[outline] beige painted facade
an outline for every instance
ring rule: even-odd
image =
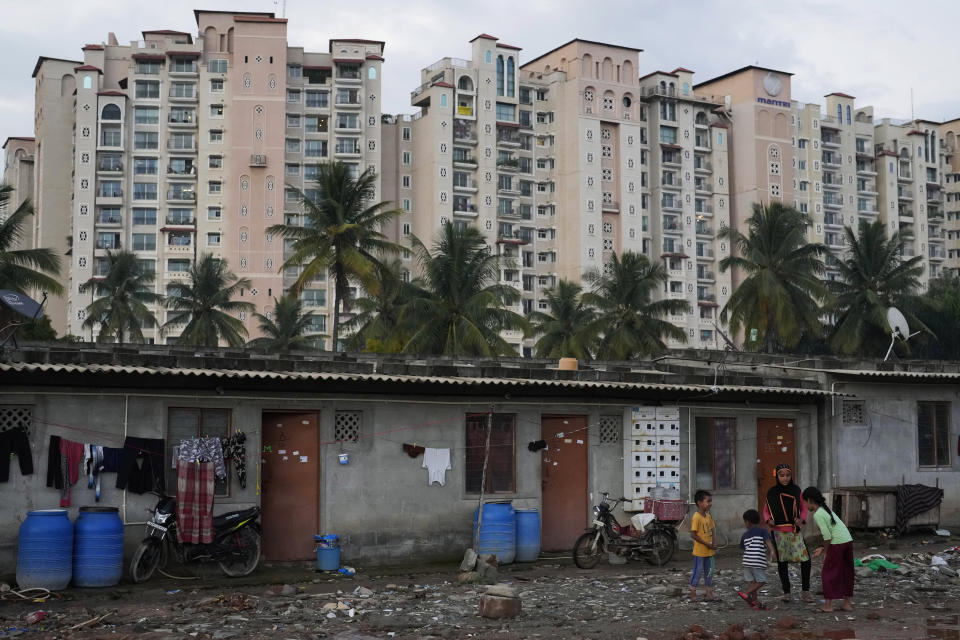
[[[960,276],[960,145],[960,119],[955,119],[942,123],[939,127],[943,163],[942,167],[944,199],[944,213],[943,232],[947,257],[943,268],[953,276]]]
[[[41,209],[36,237],[51,247],[50,234],[72,235],[74,249],[70,257],[68,307],[53,315],[58,331],[93,337],[82,325],[92,293],[79,293],[79,284],[105,274],[107,249],[135,250],[143,268],[155,271],[157,293],[173,294],[193,260],[206,253],[227,260],[230,270],[251,282],[240,298],[255,304],[258,312],[269,315],[273,305],[299,274],[296,268],[280,272],[286,254],[284,240],[265,231],[276,223],[302,224],[302,208],[287,184],[309,192],[316,188],[316,163],[330,159],[344,160],[359,174],[367,167],[380,168],[380,92],[384,42],[354,39],[332,39],[327,52],[315,53],[287,45],[287,22],[268,13],[196,11],[197,35],[167,30],[143,31],[143,39],[121,46],[112,34],[106,43],[84,46],[84,63],[41,58],[37,68],[37,144],[36,199]],[[316,314],[312,330],[324,334],[331,323],[332,296],[325,276],[308,285],[302,296],[306,306]],[[154,326],[143,329],[148,341],[174,341],[183,326],[172,326],[161,334]],[[255,317],[240,313],[251,338],[259,334]],[[154,310],[160,323],[170,318],[165,309]],[[52,211],[72,212],[61,219],[51,220]]]
[[[35,147],[34,138],[20,137],[10,137],[3,143],[3,175],[0,183],[13,187],[12,196],[5,210],[0,213],[0,224],[26,200],[30,199],[32,204],[34,173]],[[29,219],[24,234],[13,248],[24,249],[32,248],[33,239],[31,232],[33,228],[33,220]]]

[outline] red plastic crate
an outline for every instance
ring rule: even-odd
[[[659,521],[679,521],[683,519],[686,514],[686,505],[683,499],[655,499],[647,497],[644,502],[644,512],[654,514]]]

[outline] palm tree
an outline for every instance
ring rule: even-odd
[[[921,304],[917,306],[915,314],[924,325],[929,328],[933,335],[921,336],[927,338],[921,341],[920,357],[953,360],[960,360],[960,332],[956,331],[960,324],[960,279],[955,276],[941,276],[930,281],[927,293],[921,297]]]
[[[597,309],[597,316],[590,329],[600,334],[596,355],[598,359],[621,360],[662,352],[667,348],[664,338],[686,341],[686,336],[683,330],[661,318],[666,315],[690,312],[688,301],[676,299],[653,300],[653,295],[667,280],[666,268],[661,263],[650,263],[644,255],[628,251],[619,256],[613,254],[606,273],[595,270],[584,275],[585,280],[592,285],[592,290],[583,295],[583,301]]]
[[[228,268],[225,260],[216,258],[209,254],[203,254],[189,269],[187,282],[171,286],[171,292],[164,301],[164,305],[175,312],[163,327],[187,323],[177,341],[178,345],[199,346],[217,346],[222,338],[232,347],[242,346],[247,332],[242,322],[230,314],[242,312],[253,312],[255,307],[252,303],[233,300],[241,289],[251,287],[250,281],[245,278],[238,279]]]
[[[260,332],[265,336],[249,341],[248,346],[267,349],[273,351],[287,351],[293,349],[315,349],[314,340],[318,335],[305,335],[310,329],[311,322],[314,315],[312,311],[304,313],[302,300],[290,293],[278,299],[274,296],[274,308],[270,317],[256,312],[254,316],[258,319]]]
[[[877,355],[889,345],[890,333],[886,319],[887,308],[897,305],[904,313],[911,327],[926,329],[913,312],[923,271],[921,255],[902,261],[903,241],[898,232],[887,238],[884,223],[878,221],[871,223],[861,223],[858,232],[847,226],[845,230],[848,248],[846,256],[838,261],[839,279],[828,283],[836,298],[828,308],[836,318],[829,339],[832,352],[846,354]]]
[[[34,214],[29,199],[25,200],[11,213],[7,215],[15,188],[10,185],[0,185],[0,217],[7,216],[0,226],[0,288],[28,294],[33,290],[43,290],[60,296],[65,290],[55,278],[59,273],[61,263],[60,257],[50,248],[16,249],[27,233],[27,218]]]
[[[516,303],[521,296],[515,288],[498,284],[501,264],[480,232],[472,227],[460,227],[447,223],[443,227],[432,254],[419,239],[414,238],[414,245],[424,278],[427,297],[415,297],[406,304],[400,321],[416,328],[404,349],[405,353],[484,356],[499,355],[516,355],[515,350],[499,334],[505,330],[527,330],[530,326],[523,317],[507,309],[506,305]]]
[[[546,291],[546,299],[549,309],[548,313],[538,311],[531,313],[529,317],[533,324],[532,334],[540,336],[535,345],[537,357],[546,358],[572,357],[582,360],[589,360],[591,356],[591,349],[596,337],[595,324],[596,312],[583,302],[581,286],[568,280],[560,279],[556,286]]]
[[[357,298],[354,302],[354,316],[341,327],[352,332],[346,343],[351,350],[387,353],[400,353],[413,333],[411,327],[404,325],[400,320],[403,307],[414,297],[426,295],[418,282],[405,282],[402,275],[402,267],[399,258],[389,263],[377,265],[376,285],[367,291],[367,295]]]
[[[746,275],[721,312],[721,321],[728,321],[732,332],[757,329],[756,345],[768,353],[778,349],[790,349],[796,346],[804,334],[816,337],[822,332],[819,304],[828,294],[820,277],[825,269],[821,257],[825,252],[824,245],[806,242],[806,231],[810,224],[809,216],[776,201],[768,205],[754,203],[752,216],[747,220],[748,230],[747,236],[730,227],[724,227],[717,237],[729,239],[735,253],[720,261],[721,272],[733,268],[741,270]]]
[[[82,326],[92,328],[99,323],[100,329],[97,340],[102,341],[114,340],[122,345],[125,335],[133,342],[143,342],[142,326],[156,324],[156,318],[147,305],[161,302],[163,297],[153,291],[154,274],[141,271],[134,253],[128,251],[108,252],[106,257],[108,269],[105,277],[93,277],[80,286],[80,293],[93,290],[97,298],[86,307],[86,318]]]
[[[296,187],[287,186],[296,191],[304,206],[305,222],[303,226],[283,224],[274,225],[267,230],[293,240],[292,254],[280,268],[304,266],[303,271],[291,289],[299,295],[307,283],[331,270],[334,286],[333,351],[339,350],[340,319],[341,306],[349,308],[350,279],[355,279],[364,284],[370,283],[379,255],[399,252],[402,248],[388,240],[380,231],[381,226],[400,213],[398,209],[388,208],[389,202],[372,203],[376,190],[376,172],[369,167],[355,179],[348,165],[338,161],[318,164],[318,178],[319,188],[316,196],[307,194]]]

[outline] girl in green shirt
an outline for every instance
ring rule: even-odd
[[[852,537],[843,522],[829,508],[822,493],[815,487],[806,487],[801,496],[809,512],[813,513],[813,519],[822,534],[824,545],[813,552],[814,559],[824,554],[824,562],[821,575],[825,604],[816,611],[829,612],[834,611],[832,601],[836,599],[843,599],[842,610],[853,611],[851,600],[854,584],[854,562]]]

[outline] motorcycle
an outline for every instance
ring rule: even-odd
[[[146,524],[146,536],[137,549],[130,563],[129,572],[134,583],[141,583],[151,578],[155,571],[165,567],[169,559],[171,549],[178,563],[185,564],[191,562],[217,562],[224,573],[232,578],[249,575],[259,564],[262,531],[258,521],[261,508],[257,506],[216,516],[213,520],[214,531],[213,542],[204,544],[180,543],[177,534],[177,509],[176,499],[163,493],[155,493],[160,497],[151,517]]]
[[[582,569],[590,569],[596,566],[603,555],[612,553],[635,560],[645,559],[652,565],[661,566],[670,561],[675,551],[677,543],[677,523],[658,521],[653,514],[639,514],[631,520],[640,524],[638,535],[632,536],[624,534],[621,526],[613,514],[613,510],[620,504],[629,500],[623,496],[611,502],[608,492],[603,492],[601,503],[593,507],[594,520],[592,526],[576,540],[573,550],[573,556],[576,566]]]

